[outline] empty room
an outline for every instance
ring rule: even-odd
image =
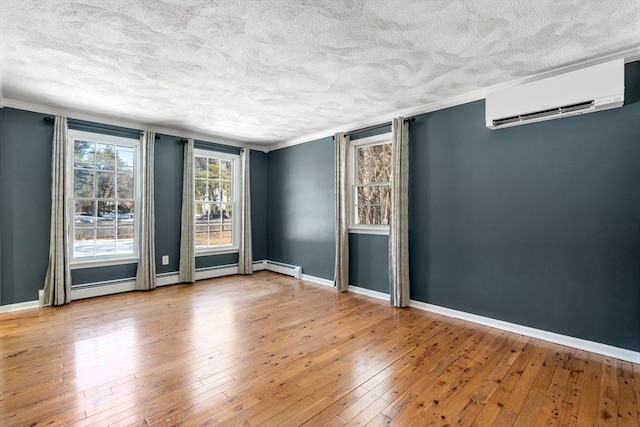
[[[344,426],[538,426],[640,426],[640,3],[636,0],[1,0],[0,5],[0,426]]]

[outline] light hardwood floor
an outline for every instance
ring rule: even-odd
[[[385,302],[350,293],[336,294],[333,289],[262,271],[250,277],[235,276],[184,285],[78,301],[64,307],[39,309],[0,315],[0,426],[57,425],[97,426],[108,425],[197,425],[300,426],[384,425],[411,426],[438,425],[601,425],[638,426],[640,413],[640,366],[610,358],[417,310],[391,308]]]

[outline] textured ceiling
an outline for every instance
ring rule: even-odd
[[[264,144],[284,141],[408,109],[555,68],[640,46],[640,0],[415,1],[409,0],[66,0],[0,0],[1,72],[3,98],[156,126]]]

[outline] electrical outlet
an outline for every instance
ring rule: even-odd
[[[168,265],[169,263],[169,257],[168,255],[164,255],[163,257],[162,255],[162,265]]]

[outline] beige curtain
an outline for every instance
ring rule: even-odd
[[[241,236],[239,252],[238,269],[238,274],[253,274],[253,268],[252,241],[251,208],[250,185],[250,158],[251,150],[247,148],[242,150],[241,155],[241,173],[242,177],[241,205]]]
[[[179,271],[179,281],[182,282],[192,283],[196,281],[195,274],[195,209],[194,202],[195,198],[194,191],[194,139],[190,137],[184,145],[183,189],[182,205],[181,224],[180,258]]]
[[[136,287],[139,290],[150,290],[156,287],[155,242],[154,188],[154,154],[155,132],[144,131],[141,137],[142,168],[141,173],[141,189],[142,193],[140,199],[141,206],[136,207],[136,219],[139,225],[139,258],[137,270]]]
[[[67,125],[66,117],[56,115],[54,123],[54,133],[52,143],[52,172],[50,242],[48,267],[45,279],[44,290],[44,306],[62,305],[71,301],[70,243],[68,213],[66,208],[67,190],[66,180],[68,164]]]
[[[390,301],[393,306],[400,307],[408,307],[410,299],[409,264],[408,200],[409,162],[409,124],[401,117],[393,120],[392,127],[393,134],[392,138],[391,197],[391,208],[389,238],[389,263]]]
[[[349,192],[348,169],[348,160],[349,137],[341,132],[335,135],[335,192],[336,202],[335,235],[336,244],[335,273],[334,284],[338,292],[348,291],[349,281]]]

